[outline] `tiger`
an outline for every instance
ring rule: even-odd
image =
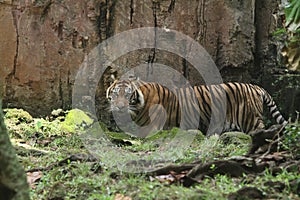
[[[151,124],[157,129],[170,129],[174,127],[179,127],[185,129],[198,129],[204,133],[209,135],[216,134],[221,134],[228,131],[239,131],[248,134],[256,130],[265,128],[263,120],[263,105],[266,104],[272,116],[280,126],[284,126],[288,123],[280,113],[274,101],[269,93],[261,87],[255,84],[232,82],[210,85],[203,85],[171,89],[161,84],[154,82],[147,82],[136,79],[134,80],[116,80],[110,85],[106,91],[106,97],[109,102],[109,107],[112,112],[122,112],[129,113],[133,121],[140,127],[147,126]]]

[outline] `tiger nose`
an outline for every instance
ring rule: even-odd
[[[121,109],[125,107],[125,103],[123,102],[118,102],[117,105],[118,108]]]

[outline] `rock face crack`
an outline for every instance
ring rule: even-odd
[[[115,23],[114,19],[115,15],[116,5],[118,1],[119,0],[106,0],[107,8],[107,14],[106,18],[107,22],[106,32],[107,38],[113,35],[114,34],[114,30],[115,29],[111,28],[115,26],[113,24]]]
[[[14,62],[13,69],[11,73],[8,77],[10,79],[12,78],[10,77],[15,77],[16,70],[17,66],[17,64],[19,53],[19,32],[18,28],[19,14],[17,9],[12,8],[13,23],[14,23],[16,35],[16,50],[14,58]]]
[[[175,1],[177,0],[171,0],[168,10],[169,13],[173,12],[175,7]]]
[[[61,42],[63,39],[63,21],[59,21],[58,26],[58,37]]]
[[[112,35],[113,35],[113,30],[114,16],[115,6],[117,2],[116,0],[103,0],[100,2],[99,9],[100,13],[97,19],[98,33],[100,39],[100,43],[101,42],[105,40]]]
[[[107,1],[102,1],[100,4],[100,14],[97,21],[98,23],[98,32],[100,40],[101,41],[105,41],[103,40],[107,39]]]
[[[42,11],[40,19],[42,23],[46,20],[45,19],[47,16],[51,6],[51,4],[54,2],[51,0],[47,2],[44,7],[43,11]]]
[[[207,24],[205,18],[205,0],[199,0],[199,2],[197,8],[197,23],[196,23],[198,31],[197,30],[198,34],[196,37],[196,40],[200,42],[202,44],[204,44],[206,37]]]
[[[61,101],[61,105],[63,108],[64,104],[64,97],[63,86],[61,74],[60,72],[59,85],[59,89],[58,93],[59,91],[59,96]]]
[[[159,8],[160,5],[159,2],[155,1],[152,1],[152,7],[154,23],[154,28],[155,26],[154,33],[154,48],[152,48],[150,53],[148,57],[148,78],[153,72],[153,64],[155,60],[156,55],[157,39],[157,32],[156,27],[158,27],[157,16],[157,12]]]
[[[130,3],[130,25],[134,24],[133,23],[133,19],[134,9],[134,0],[131,0]]]
[[[254,21],[255,27],[255,45],[254,62],[254,66],[255,66],[252,71],[254,75],[259,77],[259,74],[263,74],[262,73],[264,67],[265,66],[260,63],[263,63],[263,53],[262,38],[264,34],[265,28],[263,23],[260,22],[263,21],[264,16],[262,13],[263,8],[265,8],[264,2],[259,1],[255,1]]]
[[[218,33],[217,41],[216,56],[215,60],[216,60],[215,62],[218,67],[220,67],[220,69],[222,69],[221,66],[222,54],[221,50],[222,52],[222,46],[221,37],[221,33]]]

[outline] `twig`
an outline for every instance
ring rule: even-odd
[[[277,132],[272,139],[272,141],[268,146],[268,148],[266,152],[259,157],[262,158],[263,158],[270,153],[272,146],[280,141],[281,137],[280,138],[280,133],[281,133],[285,126],[282,126]],[[277,137],[279,137],[275,140],[274,140],[276,136]]]

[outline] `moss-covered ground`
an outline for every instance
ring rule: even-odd
[[[118,170],[118,167],[108,166],[106,160],[92,156],[86,143],[81,140],[87,129],[95,122],[90,116],[79,110],[65,111],[55,111],[48,118],[33,118],[25,111],[18,109],[5,109],[5,121],[13,144],[17,150],[18,156],[27,174],[30,187],[31,198],[35,200],[46,199],[113,199],[118,200],[143,199],[245,199],[254,197],[258,194],[243,194],[243,188],[251,188],[247,191],[257,191],[263,198],[272,199],[299,199],[300,184],[299,167],[293,170],[283,168],[282,170],[275,172],[267,168],[260,173],[250,174],[244,174],[238,177],[233,177],[222,173],[211,176],[204,176],[195,183],[190,185],[183,184],[184,177],[188,174],[184,171],[175,173],[170,170],[166,174],[144,173],[130,173]],[[180,157],[171,160],[172,164],[179,166],[185,164],[206,163],[246,155],[252,140],[248,135],[240,133],[230,133],[220,136],[205,137],[198,131],[192,130],[183,132],[176,128],[169,131],[161,131],[145,139],[139,139],[126,134],[110,132],[101,124],[102,130],[112,146],[134,154],[143,156],[150,155],[157,150],[164,151],[164,146],[171,142],[177,134],[194,134],[194,139]],[[281,148],[291,156],[295,161],[299,160],[298,149],[299,151],[300,125],[295,125],[287,128],[286,132],[288,136],[281,143]],[[212,164],[209,169],[213,171],[218,167]],[[117,155],[111,155],[108,159],[115,160]],[[164,167],[163,162],[157,165]],[[176,145],[172,148],[177,150]]]

